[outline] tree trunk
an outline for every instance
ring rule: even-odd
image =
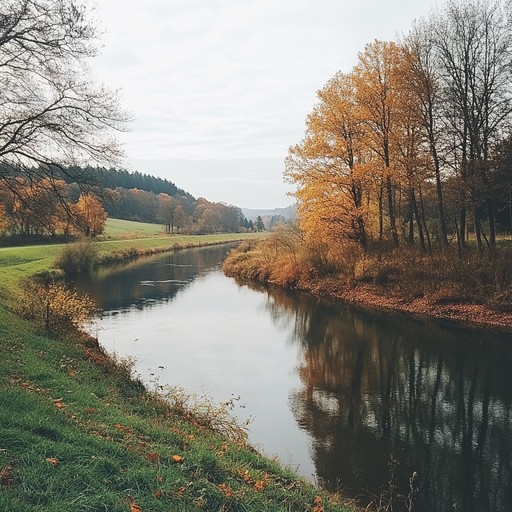
[[[388,205],[391,232],[393,244],[395,248],[399,246],[399,241],[394,208],[393,192],[391,178],[388,176],[386,179],[386,186]]]
[[[459,238],[461,249],[463,251],[466,247],[466,207],[464,206],[463,205],[460,211],[460,227],[459,234],[460,238]]]
[[[426,252],[425,240],[422,223],[422,219],[420,216],[416,199],[414,189],[411,189],[411,202],[414,214],[418,229],[418,234],[420,241],[420,246],[423,252]]]

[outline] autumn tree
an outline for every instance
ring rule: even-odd
[[[60,180],[43,179],[35,181],[29,181],[22,177],[4,179],[0,185],[0,202],[5,216],[6,230],[11,234],[27,236],[48,234],[55,235],[61,227],[59,214],[61,202],[57,197],[64,198],[67,194],[67,188],[64,182]]]
[[[319,100],[306,122],[307,127],[305,136],[300,144],[290,148],[286,163],[285,176],[289,181],[298,185],[296,194],[301,224],[305,231],[323,236],[326,240],[355,239],[365,251],[368,245],[366,222],[367,211],[364,201],[364,166],[367,162],[368,153],[362,146],[362,122],[358,116],[355,98],[355,89],[352,75],[337,73],[317,95]]]
[[[75,207],[76,216],[75,221],[75,225],[80,233],[88,237],[95,237],[103,233],[105,226],[107,215],[100,202],[97,198],[89,194],[83,194],[80,198]]]
[[[400,82],[402,75],[403,52],[400,46],[395,43],[376,40],[366,45],[364,51],[359,54],[357,64],[354,69],[354,77],[356,92],[356,99],[359,109],[359,117],[364,121],[365,129],[365,140],[379,161],[378,165],[382,175],[382,185],[386,195],[391,236],[395,247],[399,245],[399,240],[395,207],[395,185],[401,181],[394,160],[397,150],[395,140],[400,109],[400,97],[398,93],[401,86]]]
[[[158,219],[163,223],[165,227],[166,233],[172,234],[174,231],[174,217],[175,209],[177,205],[169,195],[161,192],[158,196]]]

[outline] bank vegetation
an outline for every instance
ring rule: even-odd
[[[373,41],[363,48],[352,71],[336,73],[318,93],[318,101],[307,118],[304,139],[290,148],[285,164],[285,178],[295,186],[299,223],[295,230],[280,233],[258,246],[253,258],[241,251],[226,264],[227,271],[251,274],[272,282],[309,289],[321,288],[323,293],[379,303],[387,300],[390,306],[413,307],[438,314],[440,305],[446,305],[443,315],[449,316],[461,306],[506,316],[512,307],[512,272],[510,240],[512,229],[512,73],[512,20],[509,5],[500,1],[451,0],[424,19],[416,21],[409,32],[395,41]]]

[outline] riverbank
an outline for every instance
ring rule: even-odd
[[[440,320],[464,326],[508,331],[512,332],[512,308],[507,307],[508,297],[503,298],[499,308],[491,307],[481,300],[475,300],[472,294],[466,294],[449,281],[438,283],[439,277],[434,275],[429,279],[428,268],[418,268],[411,270],[400,268],[400,261],[397,265],[383,264],[380,269],[373,268],[367,269],[373,265],[352,263],[353,267],[349,272],[333,271],[322,273],[310,262],[301,262],[296,253],[283,253],[284,243],[278,251],[279,243],[270,238],[261,244],[255,243],[244,244],[229,255],[224,264],[224,271],[228,275],[298,290],[320,297],[352,303],[364,308],[397,311],[418,317]],[[416,282],[407,277],[407,282],[400,281],[400,273],[414,272],[420,279]],[[408,265],[415,268],[415,262],[411,260]],[[267,256],[270,250],[274,251],[273,257]],[[290,243],[285,247],[289,251]]]
[[[225,418],[214,429],[207,419],[194,415],[183,405],[183,398],[171,397],[171,404],[132,377],[129,362],[116,360],[105,353],[90,336],[75,332],[59,337],[42,332],[16,314],[14,298],[21,279],[52,268],[48,249],[34,248],[0,254],[2,279],[1,294],[5,299],[0,307],[0,345],[2,352],[0,365],[0,510],[32,511],[99,510],[135,512],[165,510],[230,510],[349,511],[339,499],[304,481],[275,461],[265,458],[230,432],[243,433]]]
[[[440,320],[467,327],[473,327],[512,331],[512,313],[495,311],[481,304],[471,303],[444,302],[439,300],[436,296],[414,296],[404,297],[399,295],[383,294],[377,289],[367,284],[360,284],[350,287],[344,287],[335,279],[324,278],[312,280],[308,287],[301,288],[303,291],[334,300],[352,303],[364,308],[398,311],[418,317]]]

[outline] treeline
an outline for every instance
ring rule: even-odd
[[[0,233],[4,239],[34,240],[49,237],[96,236],[103,232],[107,216],[129,220],[162,224],[168,233],[202,234],[220,232],[241,232],[257,230],[260,226],[246,219],[239,208],[221,203],[213,203],[203,198],[196,199],[169,181],[143,174],[114,169],[49,167],[44,169],[33,168],[30,179],[26,179],[14,169],[3,169],[3,177],[0,183]]]
[[[126,169],[122,169],[99,167],[87,167],[83,168],[75,166],[66,168],[60,167],[54,167],[52,170],[53,175],[62,179],[69,184],[80,182],[88,183],[95,186],[100,189],[114,189],[118,188],[131,189],[137,189],[158,194],[163,193],[173,196],[177,194],[192,197],[169,180],[136,171],[130,172]]]
[[[11,242],[20,241],[34,241],[50,237],[96,236],[103,233],[107,215],[98,198],[86,192],[81,193],[77,186],[69,186],[64,181],[46,178],[31,180],[18,176],[14,178],[5,178],[0,181],[0,234],[4,239],[8,238]]]
[[[458,1],[449,2],[426,18],[416,22],[408,34],[397,41],[375,41],[365,46],[352,71],[337,73],[318,93],[318,102],[307,119],[307,128],[303,141],[289,149],[285,177],[298,187],[296,194],[301,226],[307,238],[336,245],[354,242],[365,252],[388,245],[395,248],[406,245],[417,246],[426,253],[456,245],[460,258],[472,240],[481,251],[495,252],[498,234],[512,230],[512,137],[509,126],[512,120],[512,19],[509,6],[496,1]]]
[[[85,182],[94,187],[101,198],[103,206],[110,217],[143,222],[164,224],[168,233],[202,234],[220,232],[232,232],[251,231],[255,229],[255,225],[246,219],[240,208],[222,203],[214,203],[202,198],[197,199],[187,192],[177,187],[173,182],[146,174],[111,168],[84,168],[74,167],[55,171],[75,189],[75,179],[79,177],[81,182]]]
[[[103,204],[109,216],[122,219],[164,224],[168,233],[202,234],[220,232],[241,232],[252,231],[256,229],[255,224],[251,221],[247,221],[240,208],[222,203],[214,203],[202,198],[197,199],[188,194],[177,193],[173,195],[162,193],[158,194],[138,189],[126,189],[119,187],[113,189],[104,189],[103,194]]]

